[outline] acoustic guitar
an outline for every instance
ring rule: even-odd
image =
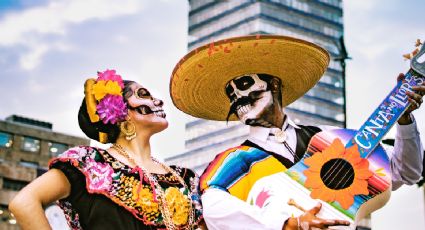
[[[320,132],[313,136],[302,159],[286,171],[263,178],[256,182],[248,196],[247,202],[254,204],[262,204],[262,212],[289,212],[294,216],[299,216],[305,211],[315,206],[318,202],[322,202],[322,209],[316,216],[327,219],[340,219],[349,221],[351,226],[334,226],[329,229],[353,229],[362,218],[385,205],[390,196],[391,188],[391,177],[390,160],[383,147],[379,144],[383,137],[397,121],[410,105],[407,99],[406,92],[411,91],[413,86],[421,85],[424,81],[425,71],[425,49],[418,39],[416,50],[411,54],[406,56],[411,58],[411,68],[405,75],[405,79],[399,81],[389,94],[369,117],[359,130],[337,129]]]

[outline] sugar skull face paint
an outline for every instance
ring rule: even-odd
[[[166,115],[162,108],[163,104],[163,101],[159,99],[153,97],[149,91],[146,88],[139,86],[133,90],[133,95],[137,99],[133,101],[138,105],[136,106],[132,106],[128,104],[129,109],[134,110],[140,114],[144,115],[153,114],[159,117],[165,118],[167,116]]]
[[[270,127],[271,125],[262,119],[263,114],[268,112],[272,109],[273,99],[273,95],[270,88],[270,81],[274,77],[266,74],[247,74],[235,78],[228,82],[225,89],[226,93],[230,100],[230,108],[227,119],[228,120],[231,115],[234,114],[239,118],[242,123],[249,125],[253,125]]]

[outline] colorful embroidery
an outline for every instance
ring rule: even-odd
[[[108,191],[112,183],[112,175],[114,171],[110,165],[105,163],[99,163],[89,158],[86,160],[86,164],[83,169],[87,172],[90,177],[89,180],[92,182],[88,184],[88,188],[91,190],[96,191]]]
[[[65,217],[71,230],[81,230],[82,228],[80,225],[78,213],[74,212],[76,211],[72,209],[72,204],[66,201],[61,201],[63,202],[58,202],[58,206],[62,209],[65,215]]]
[[[147,182],[147,178],[142,178],[142,182],[138,171],[131,168],[118,161],[106,152],[106,151],[91,147],[82,146],[70,149],[51,161],[49,165],[51,166],[57,162],[69,162],[73,166],[79,169],[86,176],[86,188],[89,193],[103,194],[119,205],[124,207],[137,218],[143,221],[146,225],[163,226],[163,218],[160,209],[160,205],[154,201],[151,185]],[[188,221],[188,216],[191,205],[188,196],[192,198],[195,211],[195,222],[198,223],[202,218],[202,208],[200,204],[198,191],[196,186],[197,180],[195,176],[188,178],[190,191],[186,190],[171,174],[159,175],[154,174],[164,190],[165,198],[172,213],[172,219],[175,225],[185,225]],[[65,212],[68,222],[73,229],[79,229],[78,214],[72,209],[72,205],[68,201],[60,200],[59,205]],[[186,176],[181,168],[176,167],[175,171],[184,178]]]
[[[172,221],[173,221],[175,225],[185,225],[188,221],[188,217],[190,209],[190,202],[187,198],[187,196],[182,193],[178,188],[174,187],[170,187],[166,189],[165,194],[165,199],[172,213]]]

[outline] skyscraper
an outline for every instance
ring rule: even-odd
[[[345,123],[345,104],[343,64],[345,51],[342,43],[343,28],[342,19],[343,13],[341,0],[263,0],[259,1],[249,0],[234,0],[224,1],[202,0],[189,0],[189,31],[188,51],[214,41],[230,37],[255,34],[272,34],[285,35],[300,38],[317,44],[327,49],[331,56],[329,67],[319,83],[304,96],[286,108],[285,112],[296,122],[301,122],[305,124],[319,124],[343,127]],[[166,159],[167,162],[181,165],[192,168],[199,173],[206,167],[208,162],[217,154],[232,146],[242,143],[247,138],[248,128],[239,122],[218,122],[189,117],[186,128],[185,146],[188,152]]]

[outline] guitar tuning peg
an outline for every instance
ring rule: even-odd
[[[415,45],[415,47],[418,47],[423,44],[421,43],[420,39],[417,39]]]
[[[419,47],[415,49],[412,53],[412,57],[416,55],[417,55],[417,54],[419,51]]]
[[[406,54],[403,55],[403,56],[406,60],[410,60],[412,58],[412,54],[410,53]]]
[[[419,51],[420,47],[423,43],[419,40],[421,39],[417,39],[415,43],[415,47],[416,47],[411,53],[405,54],[402,56],[407,60],[409,60],[413,58]]]

